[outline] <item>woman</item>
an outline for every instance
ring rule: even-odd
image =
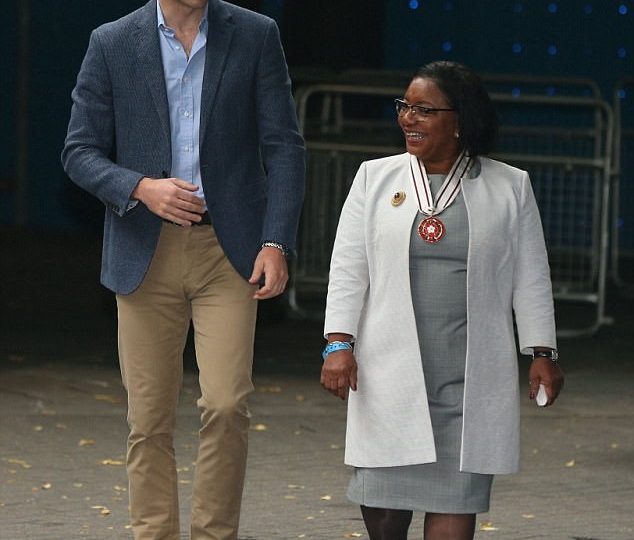
[[[355,467],[347,496],[360,506],[371,540],[406,540],[413,510],[425,511],[425,540],[473,539],[476,514],[488,510],[493,475],[517,471],[519,458],[519,384],[513,312],[515,316],[521,353],[534,356],[529,369],[529,398],[534,399],[543,384],[549,406],[555,402],[564,381],[557,360],[552,290],[541,222],[527,172],[485,157],[493,148],[497,132],[496,113],[478,76],[463,65],[437,61],[422,68],[412,80],[403,98],[396,100],[398,122],[405,136],[407,153],[363,163],[354,180],[341,215],[332,256],[325,325],[326,345],[321,380],[323,387],[342,399],[349,397],[345,463]]]

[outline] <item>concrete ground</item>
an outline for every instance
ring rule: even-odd
[[[126,475],[123,464],[126,432],[125,399],[117,368],[115,314],[111,296],[98,287],[99,240],[92,236],[64,236],[0,229],[0,294],[0,540],[129,539]],[[564,391],[555,407],[544,410],[522,399],[522,471],[516,475],[495,478],[490,513],[478,516],[476,539],[634,540],[634,393],[631,388],[634,372],[634,319],[630,297],[612,287],[606,312],[614,318],[614,325],[604,327],[594,336],[563,339],[559,346],[567,377]],[[282,303],[262,305],[256,342],[255,389],[251,399],[252,429],[240,535],[241,540],[368,538],[358,511],[344,496],[350,471],[342,464],[346,406],[322,390],[318,383],[321,322],[284,317]],[[193,357],[188,347],[176,438],[181,496],[182,538],[186,538],[198,421],[195,401],[198,394]],[[561,307],[560,325],[575,325],[583,308]],[[422,539],[422,515],[416,515],[409,538]]]

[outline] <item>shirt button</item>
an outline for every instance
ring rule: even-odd
[[[190,116],[190,112],[189,111],[185,111],[184,114],[185,117],[189,117]]]
[[[181,47],[177,45],[176,47],[175,45],[175,50],[180,50],[181,48]]]

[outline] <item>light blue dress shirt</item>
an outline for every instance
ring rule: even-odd
[[[158,25],[163,68],[169,108],[172,158],[170,176],[190,182],[198,186],[197,195],[204,198],[200,169],[199,147],[200,135],[201,98],[205,61],[208,24],[207,11],[200,23],[199,29],[188,58],[182,45],[176,37],[174,30],[167,26],[158,0],[157,2]]]

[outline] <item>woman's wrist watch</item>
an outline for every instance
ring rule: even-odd
[[[541,357],[545,358],[549,358],[552,362],[557,362],[559,357],[557,349],[548,349],[544,350],[544,349],[537,350],[533,349],[533,354],[532,352],[533,359]]]

